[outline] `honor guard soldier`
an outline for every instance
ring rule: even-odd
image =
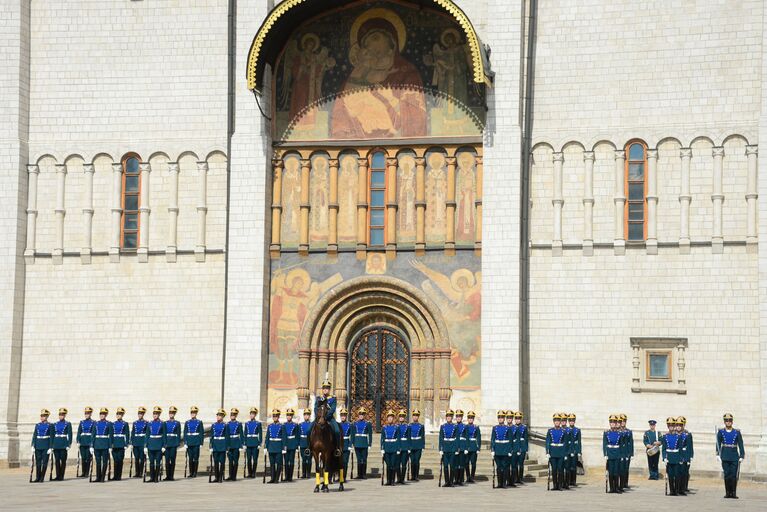
[[[658,465],[659,467],[660,452],[659,448],[661,444],[659,433],[656,430],[657,421],[653,419],[648,421],[649,429],[644,434],[643,439],[643,443],[646,449],[649,475],[649,480],[658,480],[659,476]]]
[[[190,407],[190,419],[185,422],[183,432],[184,445],[189,467],[189,477],[194,479],[197,475],[200,455],[200,449],[204,441],[204,426],[201,420],[197,419],[197,415],[199,411],[197,406]]]
[[[467,419],[468,423],[465,428],[465,434],[468,453],[466,459],[465,473],[467,483],[474,483],[478,453],[481,448],[481,434],[480,427],[474,424],[476,415],[474,411],[467,412]]]
[[[143,478],[145,464],[147,452],[146,445],[148,431],[147,433],[148,422],[143,418],[146,412],[146,408],[142,406],[138,408],[138,416],[137,420],[133,422],[130,438],[133,449],[133,458],[135,459],[136,469],[135,476],[139,478]]]
[[[91,417],[93,411],[93,407],[85,407],[84,412],[85,417],[79,424],[76,439],[79,449],[79,456],[82,463],[82,473],[79,474],[80,477],[87,477],[90,473],[90,467],[92,462],[93,450],[92,446],[93,442],[93,427],[95,423]]]
[[[286,453],[285,444],[285,432],[283,426],[279,421],[281,413],[279,409],[272,409],[272,422],[267,428],[265,439],[265,449],[268,454],[269,459],[270,479],[268,483],[278,483],[282,468],[282,456]]]
[[[367,468],[367,460],[369,448],[372,446],[373,434],[372,424],[366,420],[367,411],[365,407],[358,408],[358,420],[351,425],[351,436],[357,462],[357,474],[356,479],[365,479]]]
[[[425,432],[424,427],[420,422],[420,411],[414,408],[411,412],[412,423],[408,426],[408,432],[410,452],[410,479],[413,481],[419,481],[420,462],[423,451],[425,448]]]
[[[180,422],[174,419],[178,409],[174,406],[169,406],[169,419],[165,421],[165,444],[164,448],[165,466],[165,481],[174,481],[174,477],[178,447],[180,446],[182,432]]]
[[[113,480],[119,481],[121,480],[126,448],[130,450],[130,425],[123,420],[125,409],[119,406],[116,410],[116,420],[112,426],[113,431],[112,442],[112,456],[114,463],[114,467]]]
[[[680,466],[682,481],[682,488],[686,495],[689,491],[690,466],[694,455],[694,450],[692,433],[686,430],[686,419],[683,415],[678,418],[680,429],[677,431],[681,434],[682,450],[682,459]]]
[[[340,427],[343,440],[343,445],[344,447],[342,457],[342,463],[344,478],[348,477],[348,471],[350,456],[354,449],[353,443],[351,437],[351,423],[347,420],[348,416],[348,412],[346,408],[341,408],[340,415],[341,421],[339,425]]]
[[[624,492],[619,488],[620,464],[622,457],[622,450],[621,441],[622,435],[619,429],[619,419],[617,415],[610,415],[609,420],[610,429],[603,432],[603,439],[602,443],[603,453],[606,463],[606,468],[609,485],[609,493],[620,493]]]
[[[553,485],[552,490],[562,490],[564,474],[564,465],[567,460],[567,450],[566,446],[567,442],[567,434],[561,426],[561,414],[557,413],[553,415],[554,426],[548,429],[546,436],[545,448],[549,461],[549,471],[552,476]]]
[[[162,457],[165,450],[165,424],[160,418],[162,411],[162,407],[156,406],[153,409],[153,419],[147,425],[148,434],[146,446],[147,446],[149,462],[149,482],[159,482],[162,462]]]
[[[399,445],[400,437],[399,426],[394,423],[394,416],[395,414],[393,410],[388,410],[386,414],[386,424],[381,428],[380,446],[384,464],[386,481],[385,485],[390,486],[394,485],[400,451]]]
[[[301,463],[301,478],[308,478],[311,471],[312,457],[309,447],[309,437],[313,423],[310,419],[311,415],[311,409],[305,408],[303,411],[303,415],[304,421],[299,424],[300,430],[299,448]]]
[[[464,474],[468,452],[468,446],[466,438],[466,424],[463,423],[464,413],[460,408],[455,411],[455,419],[457,431],[456,433],[457,453],[454,459],[455,468],[454,475],[454,484],[463,486],[464,481]]]
[[[560,413],[561,423],[561,427],[565,434],[565,457],[562,464],[560,487],[565,490],[569,489],[569,466],[571,462],[570,452],[572,443],[571,434],[568,423],[568,413]]]
[[[457,469],[455,459],[458,454],[460,444],[457,438],[457,425],[453,423],[454,414],[453,410],[448,409],[445,414],[445,423],[440,426],[438,447],[443,469],[445,476],[445,483],[444,487],[453,487],[453,483],[455,478],[454,474]]]
[[[285,437],[284,468],[285,466],[285,480],[289,482],[293,481],[293,475],[295,464],[296,453],[299,447],[300,436],[299,434],[300,430],[297,424],[292,420],[296,412],[291,408],[286,408],[286,421],[283,426]]]
[[[33,434],[31,443],[36,473],[34,482],[39,483],[44,482],[49,460],[53,450],[54,430],[52,426],[48,421],[49,413],[48,409],[42,409],[40,415],[40,421],[35,427]]]
[[[410,452],[410,447],[409,426],[407,422],[407,410],[400,410],[398,414],[399,440],[399,450],[397,464],[397,484],[404,484],[406,476]]]
[[[635,453],[635,444],[632,430],[628,429],[627,424],[627,415],[622,413],[621,420],[621,427],[623,431],[624,439],[624,463],[621,488],[625,489],[629,487],[629,476],[631,461]]]
[[[576,420],[576,415],[571,412],[568,416],[571,448],[569,462],[569,484],[574,487],[577,483],[577,476],[579,459],[582,453],[582,434],[580,429],[575,426]]]
[[[723,416],[725,426],[717,432],[716,444],[717,452],[717,458],[721,462],[723,471],[726,494],[723,498],[738,499],[736,492],[739,475],[739,471],[740,465],[745,456],[744,444],[741,432],[737,429],[733,429],[733,415],[728,413]]]
[[[230,420],[227,424],[227,456],[229,464],[229,477],[225,479],[228,481],[236,481],[239,462],[240,452],[244,444],[244,437],[242,425],[237,419],[239,412],[237,408],[230,409]]]
[[[682,445],[680,434],[676,431],[677,419],[672,419],[675,429],[663,436],[661,448],[663,460],[666,465],[666,470],[670,496],[685,495],[681,485],[681,477],[679,467],[682,457],[681,449]]]
[[[327,402],[327,407],[325,415],[325,419],[329,424],[334,435],[335,443],[338,448],[335,450],[334,457],[341,457],[341,449],[342,444],[339,425],[335,418],[335,416],[337,405],[337,399],[333,396],[330,393],[332,387],[330,381],[326,378],[322,383],[322,395],[315,400],[314,412],[315,420],[317,420],[319,407],[325,402]]]
[[[510,477],[509,470],[511,459],[509,450],[510,446],[509,432],[509,428],[505,423],[506,411],[500,410],[497,413],[498,424],[494,426],[491,432],[490,446],[491,454],[495,462],[495,469],[498,482],[496,487],[505,489],[507,484],[513,484],[513,479]]]
[[[228,434],[227,425],[224,421],[226,413],[224,409],[218,409],[216,416],[216,422],[212,423],[209,448],[211,454],[212,474],[212,478],[209,477],[209,482],[214,483],[218,483],[223,482],[224,474],[224,464],[228,447],[227,442],[227,438]]]
[[[524,468],[524,463],[527,458],[527,454],[529,449],[528,428],[523,422],[523,414],[520,410],[515,413],[515,424],[517,428],[516,437],[519,448],[519,452],[517,454],[517,467],[516,484],[523,484]]]
[[[255,407],[251,407],[250,412],[250,420],[244,424],[245,443],[246,478],[256,479],[256,472],[260,446],[262,442],[263,434],[262,426],[261,422],[257,420],[258,409]]]
[[[59,408],[58,412],[59,416],[59,421],[54,424],[54,432],[53,449],[54,463],[56,471],[56,476],[55,480],[60,481],[64,481],[68,451],[71,446],[73,439],[73,431],[71,423],[66,420],[66,416],[68,412],[66,408]]]
[[[96,482],[105,482],[107,479],[107,470],[110,460],[110,451],[112,444],[112,438],[113,432],[111,422],[106,419],[108,412],[108,408],[101,408],[99,414],[99,419],[94,425],[93,446],[95,458],[96,472]]]
[[[515,422],[516,420],[516,412],[512,410],[505,411],[507,434],[507,438],[509,442],[507,460],[505,463],[506,471],[505,483],[506,487],[516,487],[520,452],[518,436],[518,427]]]

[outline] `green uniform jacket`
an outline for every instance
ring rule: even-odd
[[[112,439],[112,448],[126,448],[130,443],[130,427],[128,423],[122,420],[117,420],[112,425],[113,432]]]
[[[33,434],[32,441],[32,447],[36,449],[49,449],[53,448],[54,430],[53,425],[47,421],[36,424]]]
[[[546,453],[552,457],[561,458],[567,456],[567,433],[561,428],[551,428],[547,431],[546,438],[546,444],[545,442]]]
[[[80,421],[78,428],[76,439],[78,444],[81,446],[86,447],[92,446],[93,442],[93,429],[95,422],[91,419],[85,419]]]
[[[71,423],[65,420],[61,420],[53,424],[54,432],[53,449],[67,449],[71,446],[73,438],[73,431]]]
[[[736,429],[727,430],[723,428],[718,431],[716,443],[717,452],[722,461],[734,462],[745,457],[745,453],[743,440],[741,432]]]
[[[202,446],[204,442],[204,426],[202,421],[198,419],[188,419],[184,425],[183,436],[184,442],[187,447],[193,447]]]
[[[93,429],[93,448],[97,450],[102,449],[108,449],[112,446],[113,426],[111,422],[106,420],[95,422]]]

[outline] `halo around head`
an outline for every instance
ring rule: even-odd
[[[381,18],[389,22],[395,29],[397,33],[399,52],[403,51],[406,43],[407,35],[405,26],[401,18],[391,10],[383,8],[375,8],[367,11],[362,14],[353,22],[350,33],[350,40],[352,46],[356,45],[359,31],[362,25],[367,21],[371,19]]]
[[[458,285],[460,279],[465,278],[467,282],[467,287],[471,287],[475,284],[475,280],[474,276],[470,270],[466,269],[459,269],[451,274],[450,280],[451,284],[456,291],[460,289]]]

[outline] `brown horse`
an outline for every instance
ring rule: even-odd
[[[316,467],[316,484],[314,492],[328,492],[329,477],[338,471],[339,477],[339,492],[344,490],[345,475],[343,471],[342,458],[335,456],[336,450],[343,450],[343,440],[341,439],[341,446],[336,446],[335,437],[332,432],[332,428],[326,418],[328,405],[326,400],[318,408],[316,418],[309,435],[309,445]]]

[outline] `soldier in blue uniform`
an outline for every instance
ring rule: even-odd
[[[54,428],[53,453],[56,472],[56,476],[55,480],[60,481],[64,481],[68,451],[71,446],[73,439],[73,431],[71,423],[65,419],[68,412],[66,408],[59,408],[58,412],[59,416],[59,421],[54,424]]]
[[[399,451],[397,459],[397,484],[405,484],[405,481],[410,452],[410,439],[409,426],[407,422],[407,410],[401,410],[398,412],[399,442]]]
[[[322,382],[322,394],[315,401],[314,412],[315,420],[317,419],[319,406],[326,401],[328,406],[325,419],[329,424],[334,435],[337,448],[334,454],[335,458],[341,456],[342,443],[339,425],[335,418],[335,416],[337,405],[337,399],[329,393],[332,387],[330,381],[326,379]]]
[[[466,465],[465,470],[467,483],[474,483],[478,453],[481,448],[481,434],[480,427],[474,424],[476,415],[474,411],[467,412],[467,419],[468,423],[465,428],[465,434],[468,453],[466,459]]]
[[[523,422],[524,415],[520,410],[515,413],[515,424],[517,428],[516,437],[519,448],[519,452],[517,452],[517,467],[516,484],[523,484],[524,468],[524,463],[527,458],[527,454],[529,449],[528,428]]]
[[[197,475],[199,465],[200,449],[204,441],[204,426],[201,420],[197,419],[197,415],[199,411],[197,406],[190,407],[190,419],[185,422],[183,431],[184,449],[187,454],[189,470],[188,477],[194,479]]]
[[[229,475],[226,481],[236,481],[239,462],[240,452],[244,444],[244,435],[242,425],[237,419],[239,412],[237,408],[230,409],[230,420],[227,424],[227,456],[229,464]]]
[[[256,478],[256,473],[260,447],[262,442],[263,434],[262,426],[261,422],[257,420],[258,410],[256,407],[251,407],[250,412],[250,420],[244,424],[245,448],[246,470],[246,478]]]
[[[366,420],[367,411],[365,407],[358,408],[358,417],[357,421],[353,423],[350,429],[350,435],[355,452],[357,463],[357,474],[356,479],[365,479],[366,477],[368,450],[372,445],[373,428],[371,423]]]
[[[410,479],[413,481],[419,481],[420,462],[423,451],[425,448],[425,430],[423,425],[419,422],[421,412],[417,409],[413,409],[411,412],[412,423],[408,426],[408,430],[410,453]]]
[[[675,418],[673,422],[675,429],[663,436],[661,448],[663,460],[666,465],[666,470],[670,494],[672,496],[685,495],[684,491],[681,486],[681,478],[679,467],[682,460],[682,442],[680,434],[676,431],[677,421]]]
[[[293,420],[295,412],[292,408],[286,408],[286,421],[283,426],[285,437],[285,453],[284,458],[285,476],[285,480],[289,482],[293,481],[293,476],[295,465],[296,453],[299,447],[300,439],[300,428]]]
[[[571,446],[569,462],[569,485],[574,486],[577,484],[577,478],[578,462],[582,452],[582,434],[580,429],[575,425],[576,421],[576,416],[573,412],[568,415],[569,430],[570,434],[570,448]]]
[[[36,424],[33,433],[31,445],[35,463],[35,483],[40,483],[44,482],[50,456],[53,450],[54,430],[53,426],[48,422],[49,412],[47,409],[42,409],[40,415],[40,422]]]
[[[121,480],[126,448],[130,447],[130,425],[123,420],[125,409],[119,406],[116,410],[116,420],[112,426],[113,432],[111,449],[114,465],[113,480],[119,481]]]
[[[619,485],[621,489],[625,489],[629,487],[629,475],[631,460],[635,453],[635,449],[633,433],[630,429],[627,428],[627,414],[620,414],[620,428],[623,434],[623,457],[624,457],[621,476]]]
[[[724,498],[733,499],[738,499],[736,493],[739,474],[739,467],[745,456],[744,444],[740,430],[733,428],[733,415],[727,412],[723,417],[725,427],[717,432],[716,440],[717,458],[721,463],[722,467],[726,492]]]
[[[165,481],[174,481],[174,475],[175,471],[177,450],[180,445],[182,436],[181,423],[174,419],[178,409],[174,406],[169,406],[169,419],[165,421],[165,449],[164,453],[165,461]]]
[[[564,474],[563,468],[567,460],[567,453],[566,449],[567,439],[567,435],[561,424],[561,413],[555,413],[553,416],[553,422],[554,426],[547,431],[545,445],[546,453],[549,459],[549,470],[552,476],[552,490],[558,491],[562,489]]]
[[[648,450],[654,449],[659,450],[651,456],[648,452],[647,458],[649,474],[649,480],[658,480],[659,476],[658,465],[660,457],[660,453],[659,448],[661,444],[659,433],[656,430],[657,421],[653,419],[648,421],[649,429],[643,434],[643,443],[647,451]]]
[[[94,423],[93,432],[93,446],[95,458],[96,476],[95,482],[105,482],[107,479],[107,471],[112,443],[113,430],[112,429],[112,423],[106,419],[108,412],[108,408],[101,408],[98,421]]]
[[[90,471],[90,466],[92,462],[93,450],[92,446],[93,440],[93,430],[94,422],[91,417],[93,411],[93,407],[85,407],[84,412],[85,418],[80,421],[76,437],[82,466],[82,471],[79,477],[85,477],[89,475]]]
[[[518,466],[520,454],[520,443],[518,437],[518,432],[519,428],[516,424],[516,412],[512,410],[501,411],[505,413],[507,432],[506,437],[508,440],[507,454],[505,464],[505,469],[506,473],[504,482],[506,487],[516,487],[517,480]]]
[[[386,485],[390,486],[394,485],[398,461],[398,456],[401,452],[399,444],[400,438],[399,426],[394,423],[394,417],[395,413],[392,409],[386,412],[386,424],[382,426],[380,438],[380,446],[386,473]]]
[[[440,426],[438,447],[445,478],[445,483],[444,487],[453,487],[453,483],[455,478],[454,474],[456,470],[455,461],[460,446],[460,442],[457,437],[458,433],[457,425],[452,422],[455,414],[453,410],[448,409],[445,414],[445,423]]]
[[[463,421],[464,415],[464,411],[458,408],[455,412],[456,436],[456,442],[457,452],[454,458],[455,471],[454,472],[454,485],[458,485],[462,486],[464,482],[464,472],[466,465],[466,461],[468,453],[468,447],[465,430],[466,425]]]
[[[346,408],[342,408],[340,411],[341,422],[339,424],[343,440],[343,445],[344,447],[342,457],[342,463],[344,478],[348,477],[348,471],[350,456],[354,449],[353,443],[351,437],[351,423],[347,420],[348,416],[348,412]]]
[[[153,419],[147,424],[148,436],[146,446],[148,451],[149,465],[149,473],[150,477],[149,482],[159,482],[163,455],[165,448],[165,424],[160,418],[162,411],[162,407],[156,406],[153,409]]]
[[[299,424],[300,431],[299,429],[300,436],[299,443],[299,447],[301,463],[301,478],[308,478],[311,471],[312,457],[309,447],[309,437],[313,423],[310,419],[311,415],[311,409],[305,408],[303,411],[303,415],[304,421]]]
[[[146,446],[147,438],[147,430],[148,422],[143,418],[146,412],[146,408],[142,406],[138,408],[138,416],[137,420],[133,422],[130,437],[131,443],[133,447],[133,456],[136,466],[136,471],[135,476],[143,479],[143,475],[147,452]]]
[[[509,450],[510,445],[509,432],[509,428],[505,423],[506,411],[500,410],[497,413],[498,424],[494,426],[491,432],[490,446],[491,454],[495,462],[495,469],[497,476],[497,488],[506,488],[508,483],[514,483],[510,477],[509,472],[509,464],[511,460]]]
[[[606,468],[608,475],[609,489],[609,493],[622,493],[623,491],[619,488],[620,464],[622,458],[621,433],[618,429],[619,427],[619,420],[617,415],[610,415],[609,420],[610,429],[603,432],[603,439],[602,443],[603,453],[606,463]]]
[[[278,483],[278,479],[282,469],[282,456],[286,453],[285,444],[285,432],[283,426],[279,420],[282,412],[278,409],[272,409],[272,423],[266,428],[265,443],[265,449],[269,457],[269,468],[271,473],[271,477],[268,483]]]
[[[216,421],[211,426],[211,433],[209,446],[209,450],[211,454],[213,479],[210,479],[211,483],[219,483],[223,481],[224,475],[224,463],[226,458],[226,454],[228,446],[227,441],[228,433],[227,424],[223,421],[226,414],[225,409],[218,409],[216,416]]]
[[[686,419],[683,415],[678,418],[680,423],[678,432],[680,433],[682,441],[682,461],[680,462],[681,480],[682,478],[681,486],[684,493],[689,493],[689,486],[690,466],[694,456],[694,450],[692,433],[686,430]]]
[[[571,444],[571,433],[568,424],[568,413],[560,413],[561,423],[561,427],[565,434],[564,440],[565,446],[565,457],[562,462],[561,473],[560,487],[565,490],[569,489],[569,472]]]

